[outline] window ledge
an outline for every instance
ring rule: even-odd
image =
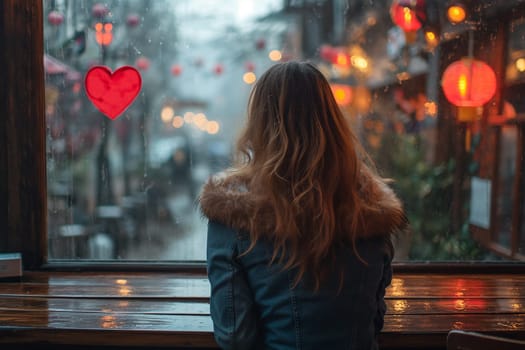
[[[160,272],[26,272],[21,282],[0,282],[0,343],[20,346],[45,344],[96,347],[102,346],[164,348],[217,348],[212,331],[212,324],[209,314],[209,285],[205,275]],[[455,329],[469,330],[525,340],[525,276],[518,274],[440,274],[396,273],[386,296],[388,310],[380,340],[381,349],[410,348],[444,348],[448,331]]]

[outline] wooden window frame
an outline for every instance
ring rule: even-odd
[[[48,269],[73,270],[83,269],[98,270],[113,270],[118,269],[138,271],[143,270],[172,270],[205,273],[205,263],[181,262],[107,262],[97,263],[70,261],[47,263],[47,194],[46,171],[46,129],[44,109],[45,82],[43,60],[43,0],[6,0],[0,2],[0,61],[3,70],[2,78],[4,84],[0,84],[0,112],[4,117],[0,122],[0,252],[21,252],[25,270]]]
[[[42,1],[25,1],[9,0],[0,2],[0,65],[4,71],[2,75],[4,82],[0,88],[1,113],[3,117],[0,123],[0,166],[2,170],[0,174],[0,220],[2,236],[0,242],[0,250],[5,251],[15,251],[23,253],[24,268],[35,268],[43,265],[46,257],[44,250],[45,244],[42,232],[46,232],[46,201],[45,135],[44,100],[43,31]]]
[[[47,231],[47,204],[45,141],[46,129],[44,111],[43,25],[43,4],[41,0],[2,0],[0,5],[0,65],[3,71],[0,89],[0,156],[0,252],[22,252],[24,270],[63,269],[142,270],[165,270],[190,271],[196,273],[205,273],[205,263],[186,263],[176,264],[168,262],[156,263],[145,262],[135,263],[131,262],[102,264],[89,264],[68,262],[61,264],[47,264],[47,245],[45,232]],[[471,273],[525,272],[525,264],[518,264],[511,262],[498,263],[446,262],[419,263],[415,262],[395,263],[394,269],[398,272],[440,272]]]
[[[504,118],[503,113],[504,101],[508,96],[510,89],[519,88],[522,92],[525,87],[525,80],[510,82],[506,80],[507,59],[509,52],[508,42],[511,23],[518,18],[522,18],[522,14],[525,9],[525,4],[521,4],[506,15],[506,20],[500,22],[500,27],[497,34],[501,42],[497,51],[503,53],[499,55],[493,55],[492,65],[498,67],[499,79],[501,88],[496,98],[499,106],[498,111],[495,115],[489,115],[484,131],[487,135],[485,143],[488,149],[494,151],[494,156],[489,158],[483,165],[490,169],[490,174],[485,174],[492,181],[490,227],[486,229],[471,225],[470,229],[475,239],[479,241],[486,248],[503,257],[521,261],[525,261],[525,255],[518,252],[524,212],[523,209],[525,194],[522,189],[521,179],[525,174],[524,163],[520,159],[525,153],[525,114],[521,113],[510,119]],[[511,220],[510,247],[504,246],[498,241],[500,224],[498,216],[498,200],[500,193],[500,157],[502,149],[501,134],[504,126],[517,128],[517,138],[514,181],[512,185],[513,191]]]
[[[523,211],[523,203],[525,196],[521,188],[521,184],[522,178],[525,174],[523,163],[520,158],[525,154],[525,114],[516,115],[514,119],[498,124],[492,126],[491,131],[494,135],[494,150],[495,154],[493,168],[493,190],[491,194],[491,221],[490,228],[486,230],[476,227],[471,227],[480,242],[486,247],[497,254],[510,259],[515,259],[521,261],[525,261],[525,256],[518,252],[521,237],[520,236]],[[500,224],[497,216],[498,204],[498,200],[500,192],[499,186],[500,166],[500,155],[502,150],[501,139],[502,126],[509,126],[517,128],[517,144],[515,164],[516,172],[514,176],[513,187],[511,232],[510,247],[502,246],[498,241],[498,231]]]

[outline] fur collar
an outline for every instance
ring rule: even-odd
[[[240,231],[250,231],[250,220],[255,214],[256,203],[247,186],[247,181],[235,175],[223,175],[208,179],[203,187],[199,200],[202,214],[209,219],[219,222]],[[363,224],[358,228],[357,238],[364,238],[389,235],[403,230],[407,225],[407,220],[401,203],[390,187],[380,181],[368,176],[362,176],[360,187],[362,196],[371,202],[379,203],[380,210],[369,210],[363,214]],[[264,232],[274,232],[275,220],[269,204],[257,214],[256,224]]]

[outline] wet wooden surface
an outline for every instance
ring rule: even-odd
[[[151,347],[180,347],[216,348],[212,333],[212,324],[209,315],[209,285],[206,277],[169,273],[94,273],[62,272],[26,272],[21,282],[0,282],[0,344],[44,344],[94,346]],[[397,274],[388,290],[386,299],[388,310],[380,340],[382,349],[395,348],[425,348],[444,349],[447,332],[453,329],[469,330],[506,336],[518,339],[525,339],[525,275],[445,275]]]

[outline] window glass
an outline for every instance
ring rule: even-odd
[[[518,249],[518,253],[525,256],[525,206],[522,206],[520,212],[520,216],[519,239],[518,237],[519,244]],[[520,166],[521,176],[519,182],[519,192],[521,202],[525,201],[525,176],[522,175],[525,171],[525,158],[522,153],[521,159],[519,160]],[[525,150],[525,128],[522,124],[519,136],[519,140],[518,146],[522,151]]]
[[[525,80],[525,18],[520,18],[510,23],[509,36],[509,42],[507,63],[506,76],[507,81],[512,82],[521,81]]]
[[[525,18],[521,17],[511,22],[509,26],[509,41],[506,71],[506,80],[509,87],[506,90],[507,98],[512,105],[515,112],[520,113],[525,113],[525,102],[522,97],[525,92]]]
[[[499,189],[497,205],[497,211],[498,237],[497,242],[503,246],[509,249],[511,248],[512,216],[513,210],[512,206],[514,197],[517,193],[514,193],[514,180],[516,173],[516,156],[518,137],[518,129],[514,126],[504,126],[501,130],[501,146],[499,170]]]
[[[47,129],[48,247],[50,260],[199,261],[205,260],[206,224],[195,203],[204,180],[231,164],[234,141],[245,119],[247,100],[254,82],[273,64],[290,60],[307,60],[315,64],[332,84],[334,94],[348,122],[379,167],[381,174],[394,180],[392,186],[405,204],[411,228],[396,238],[396,261],[502,259],[474,237],[469,228],[471,192],[470,179],[475,176],[490,181],[491,173],[482,169],[493,166],[479,159],[484,140],[481,118],[487,118],[487,99],[472,113],[478,117],[460,123],[456,118],[461,114],[448,98],[443,76],[448,66],[470,54],[494,66],[487,43],[497,35],[497,13],[506,11],[516,17],[510,6],[487,2],[486,6],[469,6],[465,22],[452,24],[447,18],[444,1],[368,1],[336,0],[305,1],[265,0],[44,0],[44,62],[46,87],[45,112]],[[512,54],[523,50],[523,19],[518,18],[503,48]],[[522,101],[523,85],[516,88],[501,87],[513,105]],[[506,191],[498,194],[498,210],[513,205]],[[506,82],[521,81],[507,72]],[[502,154],[516,150],[505,145]],[[492,88],[483,84],[482,94]],[[493,187],[503,189],[503,183]]]

